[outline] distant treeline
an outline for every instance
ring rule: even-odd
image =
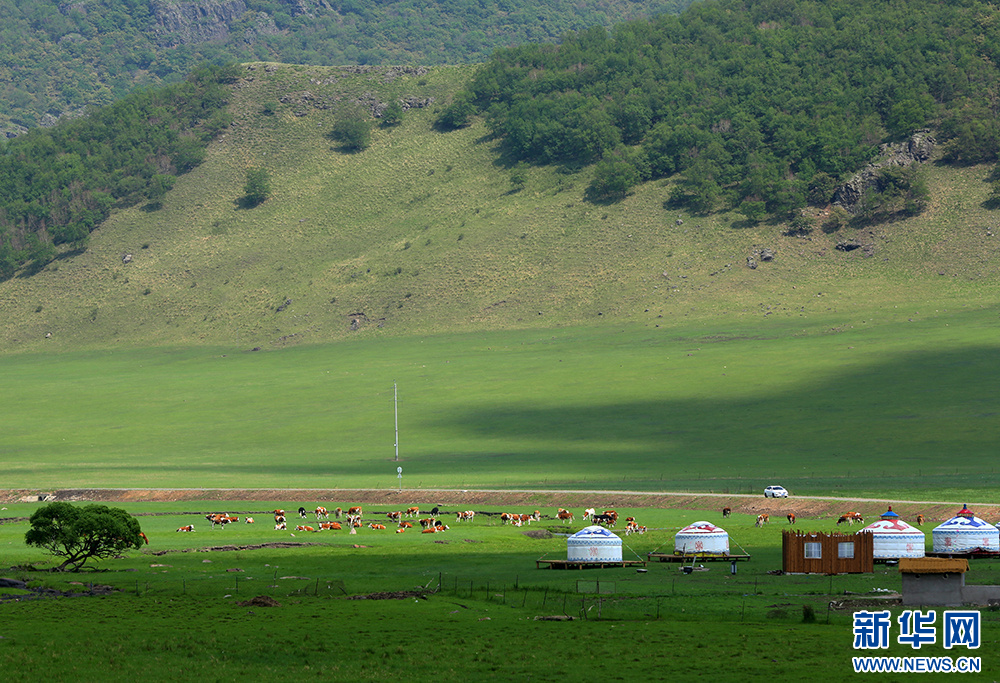
[[[645,179],[678,175],[671,199],[698,211],[737,207],[753,219],[768,213],[785,216],[808,202],[828,203],[839,179],[860,169],[875,153],[880,142],[900,139],[925,126],[933,127],[950,163],[975,163],[995,160],[1000,146],[1000,72],[1000,15],[994,6],[977,0],[896,2],[861,0],[715,0],[695,4],[682,14],[626,23],[612,29],[594,28],[566,37],[560,45],[527,45],[498,51],[442,118],[443,125],[461,125],[470,113],[482,112],[511,162],[597,164],[592,195],[612,200]],[[886,200],[904,213],[920,210],[920,179],[893,171],[885,186],[894,194]],[[874,204],[874,214],[894,212]]]
[[[88,105],[107,105],[138,87],[178,81],[199,64],[238,61],[275,61],[315,65],[479,63],[497,48],[532,41],[555,41],[565,32],[683,9],[691,0],[390,0],[73,0],[61,3],[44,0],[0,0],[0,123],[15,131],[47,124],[64,112],[76,112]]]
[[[154,206],[172,186],[176,176],[195,167],[203,160],[208,142],[231,121],[226,108],[228,91],[224,84],[234,81],[239,70],[232,66],[198,68],[182,83],[134,94],[85,118],[69,121],[49,129],[36,129],[0,148],[0,277],[10,277],[18,267],[30,262],[40,267],[54,258],[57,245],[64,243],[83,246],[90,232],[106,218],[112,208],[147,201]]]

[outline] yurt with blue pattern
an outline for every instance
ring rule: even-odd
[[[622,539],[604,527],[595,525],[586,527],[567,538],[568,561],[585,562],[622,562]]]
[[[878,521],[862,529],[857,533],[871,533],[873,537],[873,556],[875,560],[887,560],[905,558],[919,558],[925,556],[925,533],[901,520],[898,514],[889,506],[887,512],[883,513]]]
[[[933,548],[934,553],[967,553],[979,550],[991,552],[1000,552],[1000,529],[975,516],[967,507],[964,507],[952,518],[932,530]]]

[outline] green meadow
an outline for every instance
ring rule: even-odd
[[[996,502],[997,378],[994,309],[976,308],[929,312],[911,320],[897,315],[848,326],[772,320],[648,327],[635,325],[490,332],[351,341],[262,352],[216,347],[133,349],[5,356],[2,361],[5,390],[0,397],[5,426],[1,449],[4,487],[42,490],[89,487],[336,488],[517,488],[758,493],[767,483],[782,483],[795,494]],[[394,428],[397,409],[399,432],[397,463]]]
[[[169,680],[287,680],[300,677],[343,681],[404,679],[416,681],[521,680],[533,679],[620,680],[677,675],[694,679],[794,681],[808,671],[822,671],[823,681],[851,679],[853,609],[880,609],[881,600],[901,586],[896,567],[877,566],[873,574],[833,576],[779,576],[781,523],[755,529],[752,515],[735,513],[725,524],[733,551],[752,554],[733,574],[729,562],[709,562],[687,575],[674,563],[649,562],[644,573],[633,568],[574,571],[536,569],[537,558],[566,558],[565,535],[585,524],[564,525],[552,519],[555,509],[543,509],[544,520],[519,529],[497,523],[496,506],[481,506],[473,523],[451,523],[448,531],[434,535],[370,530],[313,533],[272,531],[269,512],[279,506],[293,514],[299,503],[287,501],[234,503],[257,522],[210,529],[201,513],[219,510],[219,501],[186,501],[182,503],[133,503],[123,506],[138,517],[151,545],[78,574],[54,575],[41,571],[53,561],[23,545],[24,519],[39,504],[10,504],[0,515],[0,564],[13,566],[4,575],[63,591],[85,592],[93,585],[114,587],[109,595],[0,602],[0,662],[7,680]],[[699,519],[717,520],[718,511],[621,509],[649,528],[646,534],[623,536],[623,559],[645,558],[648,552],[672,552],[675,531]],[[982,649],[945,651],[939,643],[916,650],[895,644],[878,655],[982,656],[984,673],[997,670],[991,655],[1000,636],[1000,619],[995,611],[982,611]],[[1000,561],[976,561],[968,583],[1000,583]],[[801,529],[833,530],[833,518],[799,518]],[[385,506],[366,506],[365,520],[384,519]],[[275,542],[304,543],[297,547],[246,547]],[[259,597],[271,598],[276,604],[238,604]],[[397,599],[355,599],[388,592]],[[193,534],[174,531],[182,524],[195,524]],[[573,621],[546,621],[536,617],[573,617]],[[319,501],[332,507],[350,501]]]

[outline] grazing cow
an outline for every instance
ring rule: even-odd
[[[436,526],[436,520],[432,517],[425,518],[418,520],[421,527],[425,529],[429,527],[433,527]]]
[[[557,515],[557,518],[567,524],[574,520],[574,515],[570,512],[566,510],[560,510]]]
[[[532,514],[531,517],[532,521],[540,521],[541,519],[541,514],[539,510],[535,510]]]
[[[319,506],[314,510],[317,520],[321,518],[326,519],[330,518],[328,512],[326,508],[321,506]]]
[[[338,507],[337,507],[334,512],[335,512],[335,518],[340,519],[343,513],[343,512],[342,508]]]
[[[274,518],[275,524],[287,522],[286,521],[286,517],[285,519],[284,515],[280,515],[276,514]]]
[[[342,528],[339,522],[334,521],[332,522],[321,522],[319,526],[319,530],[341,530]]]
[[[360,528],[362,525],[362,518],[358,515],[348,515],[346,519],[349,526],[353,528]]]
[[[307,513],[305,509],[305,508],[300,506],[298,510],[298,515],[299,513],[300,518],[305,518],[307,517]]]
[[[140,531],[139,536],[144,540],[145,544],[149,544],[149,540],[145,533],[144,533]]]
[[[175,531],[180,532],[193,532],[194,530],[194,526],[192,525],[186,525],[180,527]]]
[[[413,506],[415,507],[410,507],[406,510],[405,515],[407,517],[416,517],[419,513],[419,506]]]
[[[796,523],[796,514],[791,512],[786,515],[787,522],[791,525]]]
[[[513,517],[515,516],[510,513],[502,512],[500,518],[501,524],[513,523]]]
[[[584,520],[592,519],[596,512],[594,508],[589,508],[584,510],[583,517]]]
[[[732,512],[731,507],[726,506],[722,510],[722,514],[723,518],[727,518],[731,516]]]
[[[609,510],[604,510],[604,514],[612,518],[612,522],[609,526],[615,526],[617,522],[619,516],[616,510],[613,509]]]
[[[615,521],[611,515],[605,514],[592,514],[591,517],[591,521],[598,525],[605,526],[614,526]]]
[[[284,516],[286,512],[282,509],[277,509],[272,512],[276,516]]]
[[[474,521],[475,512],[471,510],[465,511],[460,511],[456,513],[456,521]]]
[[[234,523],[239,521],[238,517],[228,515],[227,513],[210,514],[205,516],[212,524],[213,529],[217,525],[224,526],[230,523]]]
[[[755,524],[756,527],[761,527],[769,522],[769,513],[762,513],[757,516]]]
[[[255,522],[254,521],[253,517],[248,516],[244,520],[246,524],[252,524]]]
[[[916,518],[916,525],[921,527],[924,522],[924,517],[922,514],[918,514]]]
[[[639,525],[633,520],[627,522],[626,527],[625,534],[629,535],[633,533],[637,533],[642,534],[646,532],[647,528],[646,526]]]
[[[854,512],[847,512],[838,519],[837,526],[845,522],[852,526],[856,522],[863,523],[863,518],[860,513]]]
[[[295,527],[295,531],[315,532],[316,530],[315,528],[311,526],[306,526],[300,525]]]
[[[286,522],[282,521],[283,522],[277,523],[275,524],[274,529],[275,530],[286,530],[287,528]]]
[[[402,520],[403,514],[401,511],[396,511],[394,512],[390,512],[386,513],[387,518],[391,521],[398,522]]]
[[[436,505],[430,512],[429,514],[432,516],[437,516],[439,513],[439,509]]]

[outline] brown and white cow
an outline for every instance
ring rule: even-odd
[[[557,518],[568,524],[574,520],[574,515],[567,510],[560,510],[557,514]]]
[[[405,513],[405,517],[414,517],[418,516],[420,511],[419,506],[414,506],[408,508]]]
[[[335,521],[322,522],[318,525],[320,530],[341,530],[342,528],[340,523]]]
[[[330,518],[328,512],[326,508],[321,506],[319,506],[314,510],[317,520],[321,518],[326,519]]]
[[[315,532],[316,530],[315,528],[311,526],[299,525],[295,527],[295,531]]]
[[[395,511],[386,513],[386,516],[390,521],[397,522],[401,521],[403,516],[403,511]]]
[[[244,521],[245,521],[246,524],[253,524],[254,522],[254,518],[249,516],[247,516]]]
[[[276,523],[274,527],[274,530],[286,530],[287,528],[286,522],[282,521],[283,522]]]
[[[175,531],[180,532],[193,532],[194,530],[194,526],[192,525],[186,525],[180,527]]]
[[[347,510],[347,514],[353,516],[358,516],[358,517],[362,516],[362,506],[352,506]]]
[[[791,525],[796,523],[796,517],[795,513],[791,512],[786,515],[787,522]]]
[[[731,507],[726,506],[722,510],[722,514],[723,518],[727,518],[731,516],[732,511]]]
[[[852,511],[844,514],[837,520],[837,526],[845,522],[852,526],[855,522],[859,523],[863,523],[863,518],[861,514],[857,512]]]
[[[763,526],[769,522],[769,513],[762,513],[757,516],[755,526],[759,527]]]

